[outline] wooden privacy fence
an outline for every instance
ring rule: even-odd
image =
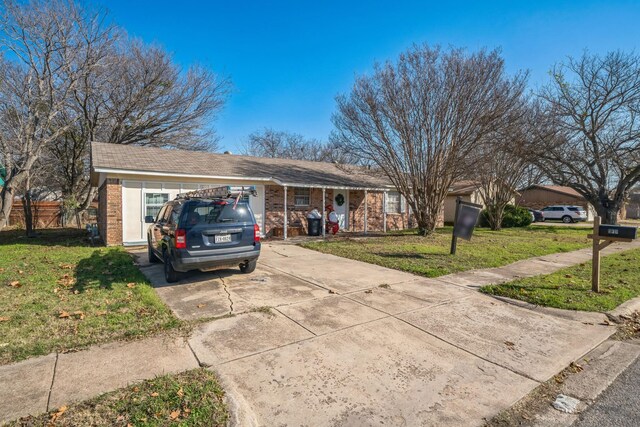
[[[62,202],[56,201],[34,201],[31,203],[33,214],[33,221],[35,228],[47,228],[62,227]],[[14,226],[19,226],[24,227],[25,225],[23,202],[15,199],[9,218],[9,225]]]

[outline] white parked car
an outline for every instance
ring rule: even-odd
[[[565,223],[570,223],[578,221],[587,221],[587,213],[583,207],[579,206],[556,205],[554,206],[549,206],[542,209],[542,211],[546,220],[560,220]]]

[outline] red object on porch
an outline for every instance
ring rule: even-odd
[[[331,205],[327,205],[325,206],[327,218],[326,223],[326,232],[331,232],[334,236],[339,230],[339,224],[337,221],[337,217],[333,211],[333,206]],[[332,212],[335,215],[331,216]]]

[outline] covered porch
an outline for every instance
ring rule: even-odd
[[[388,229],[401,229],[409,227],[409,217],[405,202],[398,193],[387,187],[332,186],[296,183],[289,183],[280,185],[266,185],[265,193],[266,228],[270,237],[286,240],[308,234],[307,215],[316,208],[322,217],[320,238],[325,238],[327,234],[326,226],[329,206],[335,211],[341,232],[368,234],[369,232],[386,233]]]

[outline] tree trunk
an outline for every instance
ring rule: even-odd
[[[23,207],[25,222],[25,231],[27,237],[34,237],[35,235],[33,223],[33,212],[31,200],[31,194],[28,189],[23,196]]]
[[[621,208],[620,204],[617,203],[606,198],[605,200],[599,199],[598,201],[598,205],[595,206],[597,213],[602,219],[602,224],[607,225],[616,225],[618,220],[618,215]]]
[[[620,212],[620,208],[616,206],[611,206],[609,207],[599,207],[598,213],[602,218],[602,224],[607,225],[617,225],[619,210]]]
[[[422,212],[419,214],[415,215],[416,220],[418,229],[418,234],[421,236],[426,236],[430,235],[435,231],[437,224],[437,216],[431,215],[427,213]]]
[[[13,202],[13,188],[6,186],[8,187],[4,187],[0,193],[2,205],[0,211],[0,230],[7,226],[9,222],[9,216],[12,208]]]
[[[502,226],[502,222],[504,215],[504,209],[500,210],[495,210],[493,213],[492,217],[493,217],[490,222],[490,227],[492,231],[497,231],[501,230]]]

